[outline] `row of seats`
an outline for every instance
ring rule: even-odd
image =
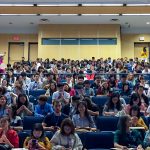
[[[97,129],[101,131],[113,131],[117,130],[117,126],[119,118],[120,117],[112,117],[104,116],[101,116],[97,117],[96,121]],[[42,122],[44,118],[45,117],[39,117],[29,116],[25,116],[23,120],[23,130],[31,130],[34,124],[37,123],[42,123]],[[145,116],[142,117],[147,125],[148,127],[150,123],[150,117],[143,117]]]
[[[114,136],[112,132],[87,132],[85,133],[78,133],[79,136],[82,142],[84,148],[89,149],[108,149],[113,148],[113,142]],[[19,135],[19,147],[23,147],[23,144],[26,137],[30,135],[30,131],[23,131],[25,132],[20,132]],[[46,131],[45,134],[49,139],[51,139],[54,133],[52,132]]]

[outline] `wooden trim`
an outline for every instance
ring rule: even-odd
[[[72,6],[68,7],[64,6],[57,6],[51,7],[53,6],[41,7],[37,6],[37,7],[27,7],[20,6],[22,7],[12,6],[0,6],[0,14],[128,14],[137,14],[135,13],[141,14],[145,14],[150,13],[150,6],[149,6],[125,7],[121,6],[119,7],[113,6],[108,7],[104,6],[81,6],[83,7]]]

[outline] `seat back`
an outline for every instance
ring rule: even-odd
[[[42,122],[44,118],[45,117],[41,117],[29,116],[25,116],[23,119],[23,130],[32,130],[35,123],[42,123]]]
[[[96,121],[97,129],[99,129],[101,131],[113,131],[117,130],[117,126],[119,119],[119,117],[115,117],[103,116],[99,116]]]
[[[85,148],[88,149],[98,149],[100,148],[109,149],[114,147],[114,136],[112,132],[88,132],[90,133],[86,133],[85,136],[86,137],[85,140]]]

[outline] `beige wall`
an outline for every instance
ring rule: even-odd
[[[14,34],[0,34],[0,53],[2,53],[6,52],[6,54],[4,58],[4,61],[7,65],[8,61],[8,43],[10,42],[14,42],[16,41],[13,41],[13,38]],[[25,45],[24,50],[24,56],[27,61],[28,57],[28,43],[31,42],[38,42],[38,35],[34,34],[17,34],[20,38],[20,40],[16,42],[23,42],[24,42]]]
[[[121,49],[122,49],[121,52],[121,56],[123,57],[134,58],[134,43],[137,42],[143,42],[141,43],[146,42],[150,42],[150,35],[148,34],[123,34],[121,38],[121,44],[122,42]],[[140,36],[141,37],[144,37],[145,38],[144,41],[139,41]]]
[[[48,58],[53,58],[57,59],[64,58],[79,59],[88,58],[88,59],[94,56],[97,58],[103,57],[105,58],[111,56],[112,58],[116,58],[121,57],[121,52],[120,31],[120,25],[41,25],[39,26],[38,43],[39,43],[38,48],[38,57],[41,57],[45,59]],[[117,45],[84,45],[80,46],[76,45],[69,46],[59,45],[41,45],[41,39],[44,38],[81,38],[117,38]]]

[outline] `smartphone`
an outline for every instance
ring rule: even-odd
[[[37,140],[36,139],[32,139],[32,147],[34,147],[35,148],[37,144]]]

